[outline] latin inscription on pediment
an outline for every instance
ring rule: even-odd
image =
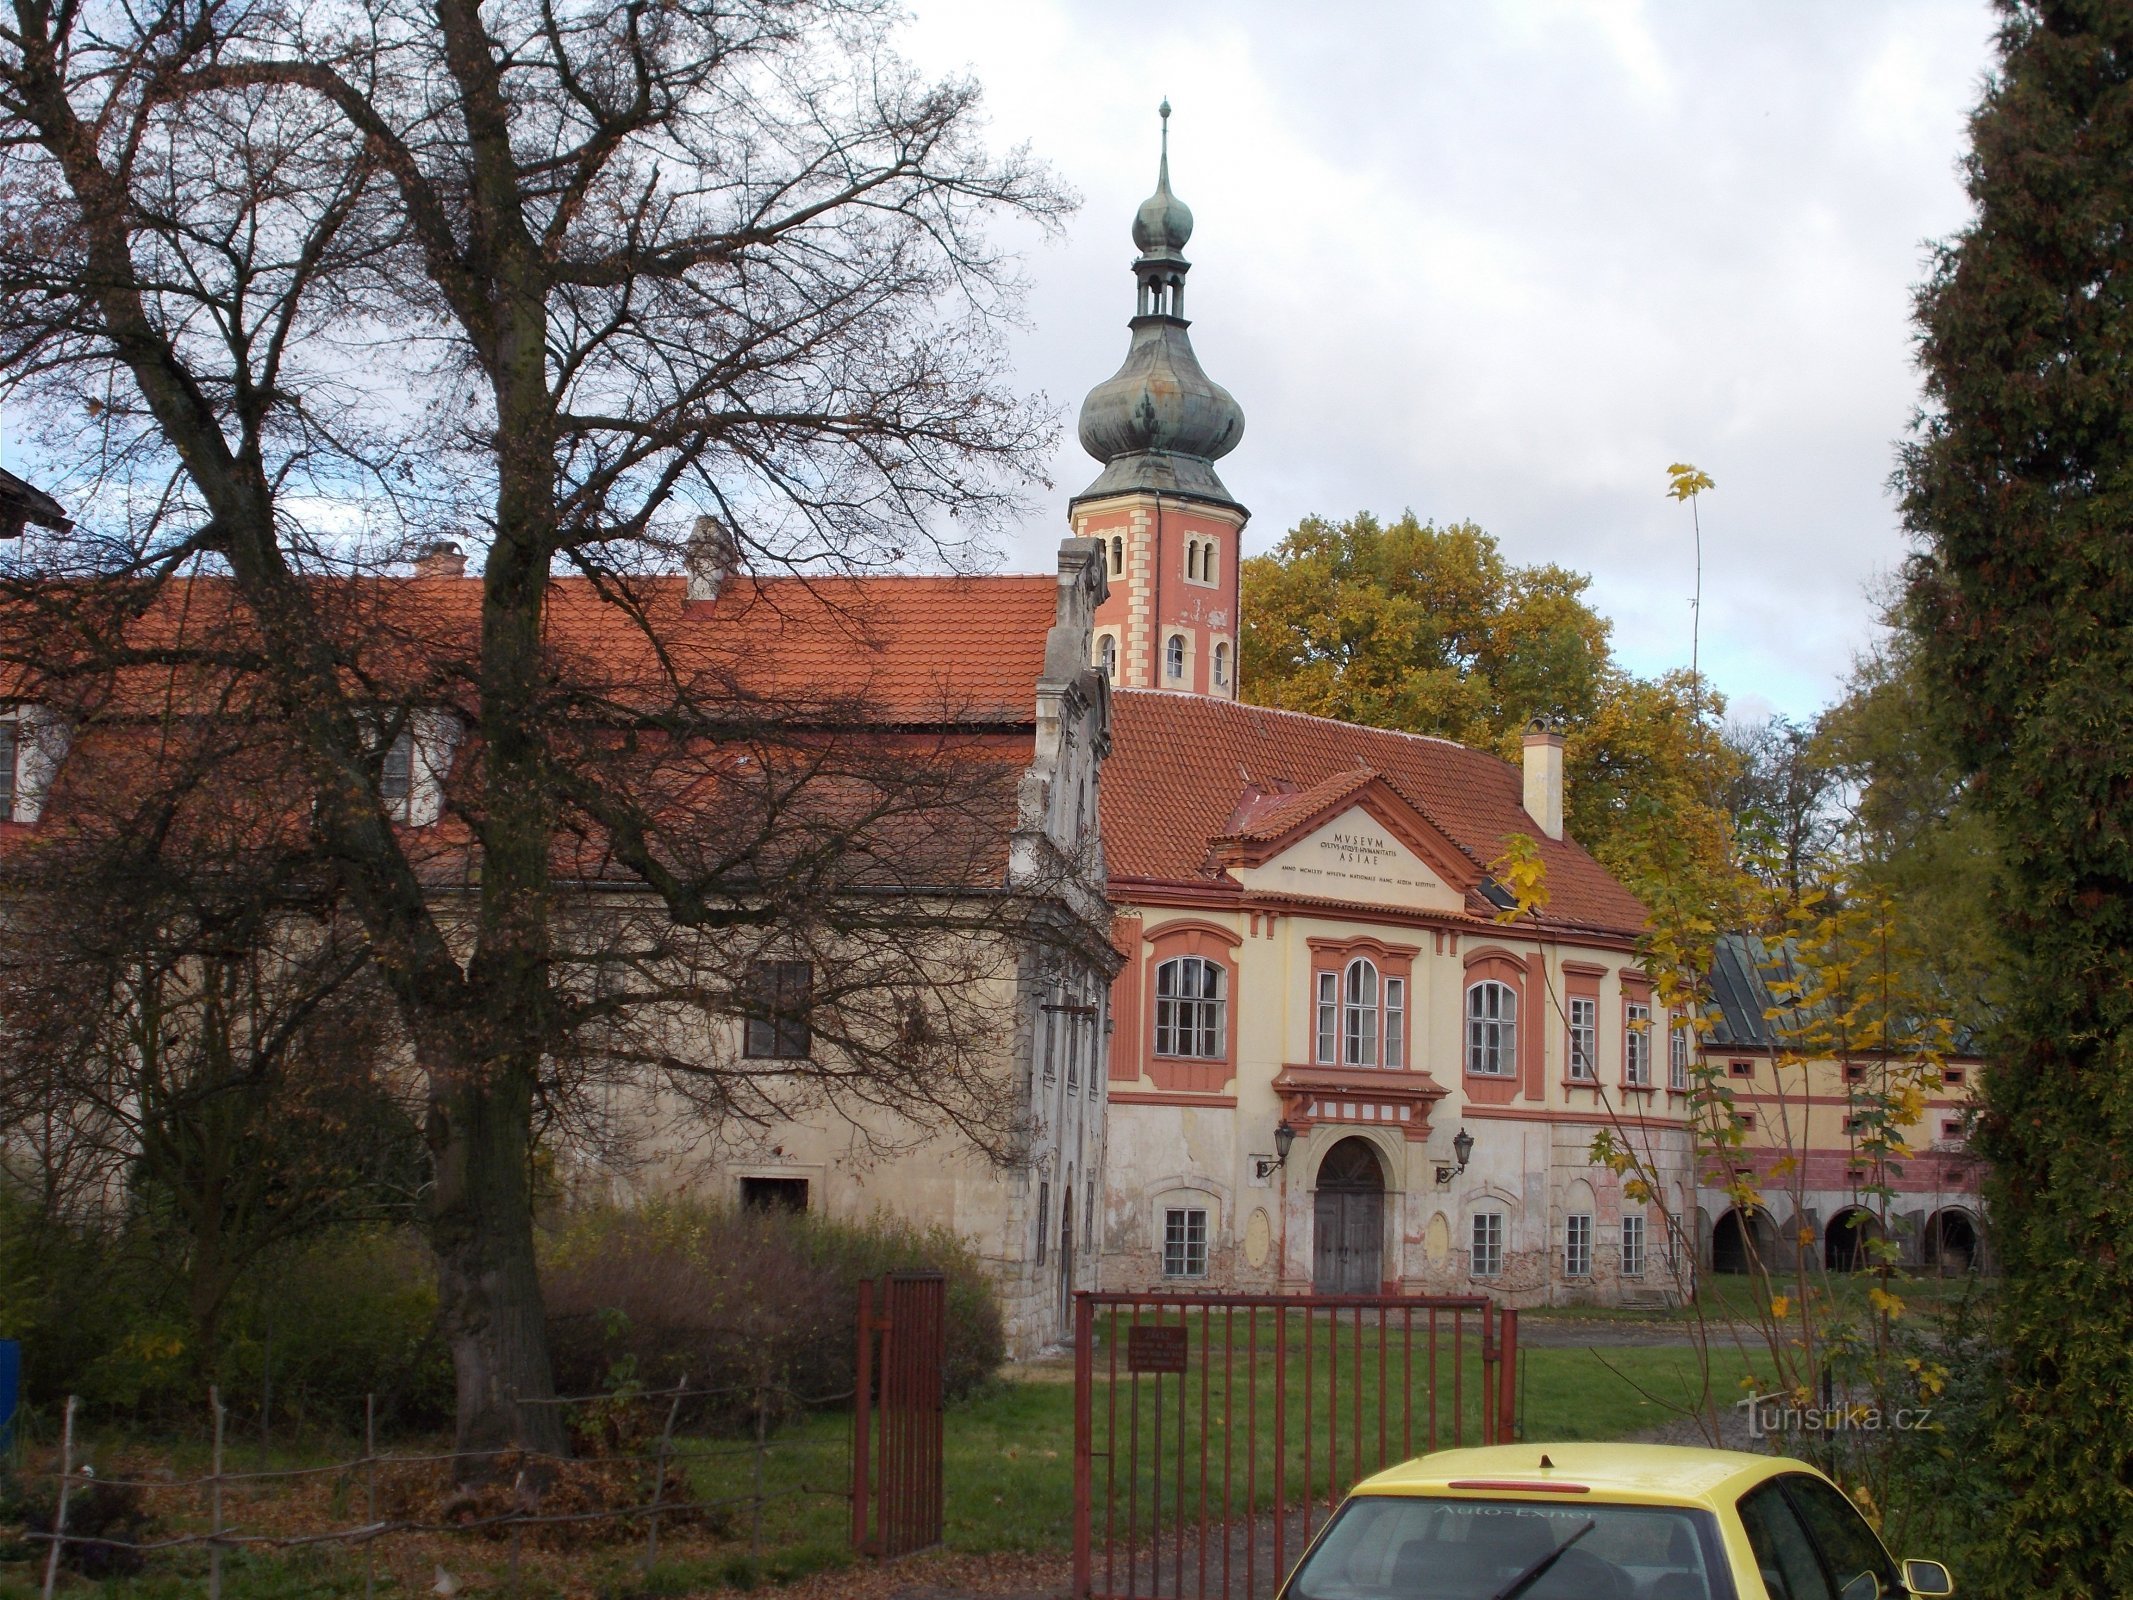
[[[1237,869],[1236,875],[1245,888],[1337,901],[1455,911],[1463,906],[1463,896],[1365,810],[1358,806],[1331,820],[1260,866]]]

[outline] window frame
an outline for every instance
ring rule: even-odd
[[[1115,681],[1117,677],[1118,651],[1118,640],[1115,634],[1107,632],[1099,636],[1097,656],[1097,666],[1106,678]]]
[[[1563,1255],[1563,1276],[1567,1279],[1589,1279],[1593,1276],[1594,1256],[1594,1214],[1590,1212],[1570,1212],[1564,1218]]]
[[[812,1057],[812,961],[768,958],[751,962],[749,978],[749,1010],[744,1013],[743,1058],[761,1060],[806,1060]],[[796,979],[800,1003],[791,1009],[791,987]],[[768,1015],[757,1015],[755,1007],[767,1008]]]
[[[1670,1029],[1669,1072],[1669,1090],[1686,1093],[1689,1088],[1689,1063],[1691,1058],[1693,1029],[1687,1021],[1674,1021]]]
[[[1467,983],[1463,1007],[1463,1061],[1465,1074],[1497,1081],[1515,1081],[1519,1078],[1518,1033],[1519,991],[1499,977],[1482,976]],[[1491,1015],[1477,1010],[1477,999],[1491,993],[1497,996],[1497,1011]]]
[[[1651,1029],[1653,1009],[1649,999],[1625,996],[1623,1007],[1623,1087],[1645,1090],[1653,1088],[1651,1066]]]
[[[1164,665],[1165,681],[1179,683],[1187,681],[1189,670],[1189,650],[1183,632],[1172,632],[1166,639],[1164,647]]]
[[[1382,975],[1376,963],[1365,955],[1355,955],[1342,965],[1340,981],[1340,1066],[1359,1068],[1379,1067],[1379,1035],[1382,1023]]]
[[[1475,1278],[1495,1278],[1503,1276],[1506,1214],[1502,1209],[1476,1209],[1469,1217],[1469,1276]],[[1483,1237],[1485,1232],[1491,1236],[1485,1241]]]
[[[1213,648],[1211,660],[1211,681],[1214,687],[1225,688],[1229,686],[1229,667],[1230,645],[1226,640],[1216,642]]]
[[[1156,960],[1153,988],[1153,1022],[1152,1054],[1160,1059],[1192,1061],[1226,1061],[1228,1057],[1228,970],[1226,964],[1198,952],[1184,952]],[[1213,993],[1188,994],[1177,991],[1189,965],[1212,977]],[[1181,1041],[1197,1045],[1211,1039],[1211,1048],[1177,1049]],[[1173,973],[1171,995],[1164,992],[1166,974]],[[1194,1014],[1189,1022],[1182,1015],[1189,1007]],[[1180,1040],[1182,1032],[1192,1035],[1189,1041]]]
[[[19,718],[11,714],[0,718],[0,821],[16,821],[16,802],[21,789],[20,766],[23,744],[23,729]]]
[[[1642,1278],[1646,1271],[1648,1226],[1645,1214],[1640,1212],[1624,1212],[1619,1225],[1619,1272],[1623,1277]]]
[[[1314,1066],[1344,1070],[1405,1071],[1411,1058],[1413,1015],[1412,968],[1419,949],[1365,937],[1343,940],[1313,939],[1309,999],[1311,1019],[1310,1059]],[[1356,986],[1366,973],[1367,996]]]
[[[1204,1206],[1165,1206],[1163,1216],[1163,1238],[1161,1250],[1161,1276],[1166,1279],[1203,1280],[1208,1276],[1208,1209]]]
[[[1597,1056],[1598,1016],[1599,1002],[1597,995],[1570,995],[1566,1005],[1568,1043],[1567,1076],[1570,1081],[1583,1084],[1594,1084],[1598,1082]]]

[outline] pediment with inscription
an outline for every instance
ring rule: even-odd
[[[1245,889],[1343,902],[1458,913],[1464,907],[1467,881],[1449,881],[1461,864],[1445,845],[1435,852],[1439,860],[1426,859],[1421,850],[1433,842],[1417,835],[1428,824],[1396,807],[1362,801],[1351,805],[1257,861],[1236,861],[1229,870]]]

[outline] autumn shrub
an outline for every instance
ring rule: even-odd
[[[952,1399],[990,1379],[1005,1355],[1004,1326],[991,1283],[971,1250],[945,1228],[924,1229],[883,1216],[857,1223],[792,1213],[661,1203],[640,1208],[588,1210],[568,1217],[545,1240],[543,1276],[558,1383],[567,1392],[587,1394],[689,1381],[689,1388],[715,1391],[696,1411],[700,1419],[727,1428],[750,1425],[760,1398],[775,1424],[810,1406],[845,1402],[855,1383],[854,1317],[858,1282],[891,1271],[933,1267],[947,1273],[947,1390]]]

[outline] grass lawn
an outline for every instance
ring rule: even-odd
[[[1798,1301],[1797,1279],[1786,1273],[1772,1274],[1766,1288],[1748,1275],[1705,1273],[1700,1282],[1697,1303],[1661,1309],[1585,1306],[1530,1309],[1520,1313],[1523,1320],[1694,1324],[1699,1314],[1714,1325],[1728,1320],[1752,1324],[1759,1296],[1774,1292]],[[1946,1277],[1897,1277],[1887,1286],[1917,1314],[1927,1316],[1986,1290],[1990,1281],[1966,1275]],[[1816,1269],[1807,1274],[1807,1286],[1819,1297],[1825,1312],[1833,1310],[1840,1315],[1856,1315],[1865,1309],[1867,1291],[1881,1281],[1869,1273],[1826,1273]]]
[[[673,1530],[663,1541],[663,1566],[648,1576],[637,1570],[641,1539],[563,1556],[526,1550],[524,1594],[674,1595],[795,1576],[846,1561],[848,1417],[825,1414],[788,1433],[762,1463],[762,1487],[786,1495],[767,1506],[757,1531],[745,1507],[715,1515],[708,1525]],[[1064,1369],[1001,1383],[949,1409],[945,1421],[946,1543],[966,1553],[1057,1552],[1070,1545],[1072,1525],[1073,1388]],[[1683,1347],[1634,1346],[1601,1350],[1529,1347],[1523,1353],[1524,1438],[1533,1440],[1625,1438],[1674,1419],[1669,1402],[1690,1403],[1696,1386],[1696,1354]],[[233,1555],[226,1564],[225,1594],[235,1600],[362,1594],[361,1558],[337,1552]],[[424,1594],[432,1565],[446,1565],[471,1590],[501,1590],[506,1554],[501,1544],[464,1538],[424,1540],[381,1560],[380,1593]],[[747,1493],[755,1484],[755,1457],[725,1441],[688,1441],[690,1483],[705,1498]],[[110,1582],[101,1592],[112,1600],[163,1600],[201,1593],[206,1558],[190,1552],[141,1577]],[[33,1562],[0,1563],[0,1600],[25,1600],[37,1591]],[[1737,1393],[1740,1357],[1716,1353],[1713,1386],[1723,1405]],[[1375,1348],[1365,1348],[1364,1415],[1376,1417]],[[321,1521],[360,1521],[360,1502],[321,1510]],[[1293,1420],[1289,1484],[1302,1482]],[[1242,1407],[1249,1387],[1239,1370],[1233,1405]],[[1213,1402],[1209,1416],[1218,1432],[1222,1410]],[[752,1532],[764,1556],[749,1556]],[[1267,1404],[1264,1372],[1258,1398]]]

